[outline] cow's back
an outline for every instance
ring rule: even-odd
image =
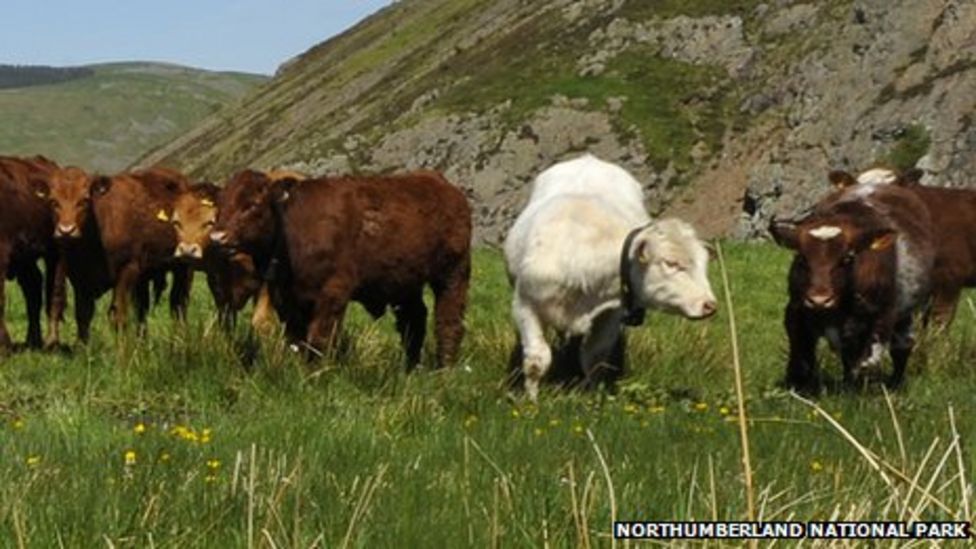
[[[643,194],[638,182],[622,168],[588,155],[555,165],[540,174],[535,181],[529,202],[510,230],[505,243],[506,262],[510,278],[520,278],[524,284],[545,284],[552,279],[572,286],[585,287],[616,275],[619,263],[620,247],[629,231],[650,221],[643,204]]]
[[[907,187],[917,195],[926,206],[931,217],[933,238],[935,243],[936,257],[935,278],[948,280],[967,285],[976,285],[976,191],[969,189],[930,187],[918,185]]]
[[[469,258],[471,234],[471,212],[466,199],[461,192],[435,172],[419,172],[402,176],[378,177],[323,178],[296,183],[291,190],[284,214],[284,229],[288,239],[288,253],[297,281],[317,281],[335,272],[344,273],[353,285],[374,287],[380,294],[396,294],[401,288],[415,286],[431,280],[455,263]]]

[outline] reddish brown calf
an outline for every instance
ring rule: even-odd
[[[769,230],[780,245],[796,251],[789,273],[789,298],[784,321],[790,344],[786,381],[789,386],[808,393],[817,393],[820,387],[815,352],[818,339],[825,336],[842,359],[845,382],[852,383],[857,366],[868,357],[874,343],[889,345],[894,369],[888,383],[896,386],[903,381],[905,368],[913,346],[912,315],[928,299],[933,262],[931,222],[924,206],[912,192],[896,186],[882,185],[869,187],[858,186],[835,193],[820,202],[809,216],[794,224],[773,222]]]

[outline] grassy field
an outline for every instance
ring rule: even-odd
[[[507,283],[496,251],[477,253],[462,363],[451,371],[404,373],[391,319],[370,323],[356,306],[347,324],[350,346],[339,358],[307,366],[275,342],[267,342],[247,367],[233,341],[216,330],[205,285],[197,283],[190,322],[175,327],[158,307],[146,338],[111,336],[101,310],[93,343],[70,354],[20,353],[4,358],[0,370],[0,536],[5,546],[64,547],[300,547],[607,546],[612,514],[622,519],[743,519],[747,511],[740,454],[727,307],[713,320],[696,324],[652,313],[646,326],[630,331],[630,373],[616,395],[545,392],[538,407],[509,396],[502,383],[512,339]],[[927,335],[910,367],[908,387],[887,398],[880,388],[826,394],[817,403],[869,451],[882,473],[826,419],[779,387],[785,358],[785,339],[781,324],[787,254],[770,246],[728,243],[725,247],[740,341],[758,516],[764,519],[971,519],[972,471],[976,470],[976,380],[973,306],[965,301],[950,335]],[[24,333],[21,301],[12,298],[6,312],[19,339]],[[712,266],[715,287],[724,305],[717,265]],[[823,365],[836,378],[839,365],[830,357]],[[950,413],[961,438],[955,438]]]

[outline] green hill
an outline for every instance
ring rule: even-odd
[[[124,168],[145,152],[182,134],[201,120],[225,106],[233,103],[266,80],[263,76],[238,73],[211,72],[173,65],[149,63],[119,63],[88,66],[81,77],[50,84],[0,89],[0,154],[44,154],[64,164],[74,164],[93,170],[109,172]]]

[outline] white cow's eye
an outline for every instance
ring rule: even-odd
[[[671,270],[683,270],[682,266],[680,262],[668,260],[663,261],[665,267]]]

